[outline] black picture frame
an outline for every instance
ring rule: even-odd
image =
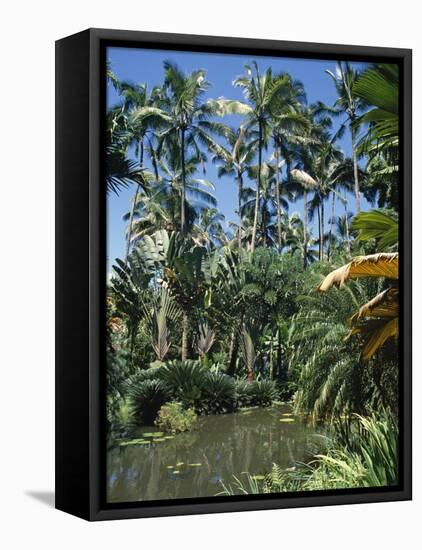
[[[89,29],[56,42],[56,508],[88,520],[102,520],[345,504],[408,500],[412,497],[412,479],[411,322],[411,151],[412,51],[407,49],[325,44],[98,29]],[[104,374],[105,334],[104,312],[105,274],[105,189],[103,183],[103,124],[105,104],[105,50],[106,46],[117,46],[186,51],[232,53],[305,58],[398,63],[401,72],[400,105],[400,172],[400,288],[401,298],[399,347],[401,363],[400,376],[400,485],[393,487],[234,497],[195,498],[171,501],[117,504],[106,504],[104,496],[105,480]]]

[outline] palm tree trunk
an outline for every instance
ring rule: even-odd
[[[188,317],[186,313],[184,312],[182,316],[182,341],[181,356],[181,360],[184,361],[187,359],[187,351],[188,345],[187,341],[188,333]]]
[[[258,219],[259,201],[260,190],[261,178],[262,156],[262,126],[260,121],[259,123],[259,135],[258,166],[258,173],[256,193],[255,204],[254,218],[252,234],[251,252],[253,253],[255,249],[255,244],[257,228]]]
[[[304,189],[303,196],[304,202],[303,223],[303,239],[304,237],[303,248],[304,253],[303,256],[303,266],[305,270],[307,266],[307,216],[308,218],[307,209],[307,191],[308,190]]]
[[[277,142],[275,142],[275,160],[276,164],[275,168],[276,174],[276,197],[277,219],[277,224],[278,244],[279,252],[281,252],[282,246],[282,242],[281,219],[281,212],[280,189],[280,172],[279,168],[280,160],[280,151]]]
[[[135,213],[136,206],[138,199],[139,193],[141,188],[138,182],[136,189],[135,195],[131,207],[130,215],[129,219],[127,236],[126,241],[125,255],[124,260],[126,264],[128,259],[130,248],[130,246],[133,229],[134,211]],[[140,141],[140,167],[142,171],[143,165],[144,149],[143,138]]]
[[[247,374],[247,381],[248,383],[252,383],[254,379],[254,376],[253,369],[250,369],[249,367]]]
[[[347,199],[344,204],[345,208],[345,225],[346,249],[346,253],[349,258],[350,255],[350,247],[349,228],[348,216],[347,205]]]
[[[266,215],[267,209],[267,202],[265,199],[264,202],[262,206],[262,212],[261,216],[262,224],[261,222],[262,236],[262,246],[265,248],[267,245],[267,219]]]
[[[321,260],[325,259],[324,258],[324,241],[325,221],[324,219],[325,215],[324,211],[325,209],[324,202],[324,198],[322,195],[321,200]]]
[[[238,172],[238,214],[239,218],[238,235],[238,246],[240,252],[242,245],[241,231],[242,221],[241,204],[242,200],[243,184],[242,172]]]
[[[186,185],[185,162],[185,131],[182,127],[181,132],[181,153],[182,175],[182,179],[181,202],[181,233],[184,234],[185,232],[185,199]]]
[[[269,357],[269,378],[271,382],[273,379],[273,341],[271,336],[270,346]]]
[[[351,133],[352,149],[353,164],[354,176],[354,188],[356,200],[356,212],[359,213],[360,211],[360,192],[358,172],[358,168],[356,148],[356,141],[355,130],[351,124],[350,129]]]
[[[333,228],[334,218],[335,202],[336,196],[334,192],[332,194],[332,204],[331,209],[330,224],[329,235],[328,250],[327,259],[330,260],[331,251],[332,247],[332,240]]]
[[[320,262],[322,259],[322,237],[321,220],[321,216],[320,205],[318,205],[317,208],[318,224],[319,244],[319,251],[318,256]]]

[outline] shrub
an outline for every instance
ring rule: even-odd
[[[236,395],[236,401],[237,407],[245,407],[249,406],[251,401],[251,397],[250,390],[251,384],[246,381],[237,381],[235,385]]]
[[[177,402],[172,402],[163,405],[160,409],[154,424],[162,431],[173,433],[183,432],[192,430],[197,420],[197,416],[193,408],[185,409],[181,403]]]
[[[272,402],[277,398],[277,394],[276,383],[269,381],[256,381],[256,380],[249,384],[250,405],[254,406],[258,406],[265,407],[271,406]]]
[[[170,393],[166,385],[161,380],[147,380],[131,384],[129,395],[133,410],[134,416],[138,423],[152,425],[157,415],[159,410],[164,403],[168,401],[170,397]]]
[[[186,408],[191,407],[197,408],[200,404],[201,400],[201,394],[205,379],[208,371],[197,361],[187,360],[183,362],[178,360],[168,361],[165,367],[162,367],[159,372],[159,379],[168,387],[173,399],[181,402]]]
[[[134,374],[127,379],[126,385],[126,389],[130,392],[132,387],[135,387],[147,380],[159,380],[159,372],[162,367],[154,366],[155,367],[144,368],[146,369],[139,370]]]
[[[206,414],[215,414],[231,412],[236,409],[236,394],[234,381],[230,376],[216,372],[208,372],[204,378],[204,381],[201,394],[201,400],[197,407],[199,412]]]
[[[287,382],[276,383],[276,387],[278,395],[279,400],[285,402],[292,400],[297,389],[297,382],[291,381],[285,381]]]

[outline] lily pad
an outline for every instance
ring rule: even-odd
[[[203,465],[200,463],[188,463],[187,465],[191,467],[199,467]]]
[[[164,436],[164,432],[148,432],[146,433],[142,433],[143,437],[154,438],[160,438]]]
[[[173,474],[180,474],[180,471],[179,470],[175,470],[174,469]]]
[[[147,444],[148,442],[143,439],[139,438],[137,439],[135,439],[126,441],[122,441],[120,444],[120,446],[124,446],[137,445]]]
[[[175,464],[177,465],[175,466],[179,467],[184,465],[184,462],[179,462]]]
[[[171,439],[172,439],[176,436],[172,435],[168,435],[164,437],[164,439],[168,440]]]
[[[282,413],[282,416],[286,417],[290,417],[293,416],[293,413]]]
[[[169,465],[168,464],[167,469],[172,469],[175,467],[171,465]]]
[[[280,422],[288,423],[292,423],[296,421],[292,418],[283,418],[279,420],[281,421]]]

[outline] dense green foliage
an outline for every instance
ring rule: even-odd
[[[392,486],[398,483],[398,428],[396,419],[387,413],[379,417],[372,416],[367,418],[356,417],[348,434],[338,434],[332,439],[324,442],[324,454],[318,454],[313,461],[306,465],[301,465],[285,470],[274,464],[271,472],[264,476],[254,476],[248,473],[241,478],[236,476],[227,484],[223,484],[223,490],[220,494],[232,495],[237,494],[251,494],[345,488]]]
[[[295,477],[275,469],[262,487],[250,477],[248,490],[284,490],[386,485],[395,481],[398,398],[397,332],[398,280],[388,281],[380,266],[367,276],[359,275],[324,293],[314,292],[327,275],[356,257],[397,252],[398,236],[397,210],[398,142],[397,76],[392,66],[374,65],[360,73],[351,64],[338,62],[336,73],[328,71],[338,97],[334,105],[307,104],[304,86],[286,73],[260,72],[257,62],[246,66],[245,74],[233,81],[244,93],[244,100],[206,99],[211,86],[203,69],[185,75],[174,63],[165,62],[163,82],[154,88],[120,82],[109,70],[109,78],[121,100],[108,114],[107,151],[107,183],[110,196],[129,186],[135,191],[128,209],[124,259],[115,258],[107,289],[108,420],[112,431],[125,424],[152,425],[155,421],[161,429],[176,432],[189,430],[197,415],[232,413],[242,407],[268,407],[276,401],[290,401],[303,420],[331,425],[335,433],[331,448]],[[207,159],[217,163],[219,176],[231,176],[237,192],[236,220],[225,220],[212,193],[216,185],[202,174]],[[349,159],[339,147],[338,140],[347,130],[353,147]],[[379,342],[364,357],[361,350],[377,330]],[[375,206],[370,212],[360,211],[362,195]],[[303,199],[303,212],[288,213],[294,203]],[[243,118],[238,128],[229,127],[231,115]],[[224,489],[244,491],[239,477],[233,486]],[[333,117],[341,117],[340,126],[333,130]],[[355,212],[348,208],[352,195]]]
[[[164,432],[176,433],[188,431],[193,429],[197,421],[197,416],[193,410],[194,409],[185,409],[181,403],[173,402],[164,405],[160,408],[155,424],[158,428]]]

